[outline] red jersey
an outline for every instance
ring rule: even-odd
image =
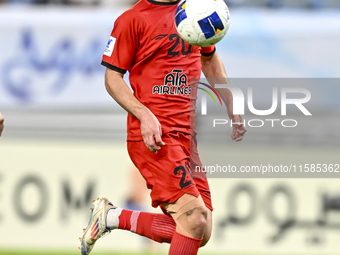
[[[182,40],[175,27],[174,18],[178,2],[158,2],[151,0],[141,0],[130,9],[123,13],[116,21],[106,50],[103,56],[102,64],[108,68],[121,73],[129,72],[130,83],[136,98],[153,112],[161,124],[163,134],[175,131],[189,134],[194,125],[197,93],[197,89],[190,86],[190,80],[199,78],[201,74],[201,55],[212,55],[215,50],[214,46],[203,48],[190,45]],[[142,139],[139,120],[133,116],[128,114],[128,140],[134,141]]]

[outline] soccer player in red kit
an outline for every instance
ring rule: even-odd
[[[153,207],[160,206],[165,214],[158,214],[126,210],[115,206],[105,198],[98,199],[94,204],[90,221],[81,239],[81,254],[88,255],[99,238],[114,229],[128,230],[156,241],[171,243],[169,255],[196,255],[199,248],[207,243],[211,235],[213,210],[207,178],[192,171],[195,165],[202,166],[197,152],[196,135],[194,128],[197,86],[190,85],[190,80],[199,78],[202,70],[207,78],[221,78],[227,83],[227,77],[222,63],[215,51],[215,46],[204,48],[190,45],[182,40],[177,33],[174,22],[178,0],[141,0],[116,20],[110,39],[103,57],[102,64],[107,67],[105,81],[107,91],[128,113],[128,131],[127,144],[130,157],[143,176],[151,193]],[[234,123],[242,123],[242,117],[232,113],[232,93],[226,89],[217,89],[227,108],[228,114]],[[246,130],[242,124],[233,124],[232,140],[241,141]],[[133,94],[124,81],[123,76],[127,70],[130,74],[129,78]]]

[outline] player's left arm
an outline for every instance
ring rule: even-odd
[[[212,56],[206,56],[202,55],[201,60],[202,66],[202,70],[205,76],[213,87],[215,87],[215,84],[230,84],[223,64],[216,51]],[[243,119],[242,115],[233,115],[233,96],[230,90],[226,88],[216,88],[216,89],[226,106],[229,118],[231,119],[233,123],[243,123]],[[241,141],[243,138],[247,129],[243,124],[233,124],[233,130],[231,138],[236,141]]]

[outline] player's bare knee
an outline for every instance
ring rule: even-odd
[[[187,236],[199,239],[203,238],[204,233],[207,225],[207,216],[208,214],[207,209],[201,196],[197,197],[189,194],[185,194],[179,199],[174,204],[166,205],[167,210],[175,220],[177,226],[176,231]]]
[[[190,230],[194,238],[200,239],[203,238],[205,230],[206,230],[207,222],[207,210],[205,206],[201,206],[201,207],[194,208],[193,210],[187,212],[190,228]]]

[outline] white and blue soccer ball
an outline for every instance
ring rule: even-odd
[[[207,47],[218,43],[227,33],[230,23],[230,15],[229,10],[226,4],[223,0],[182,0],[177,7],[175,18],[175,25],[179,34],[182,38],[184,40],[190,44],[198,46]]]

